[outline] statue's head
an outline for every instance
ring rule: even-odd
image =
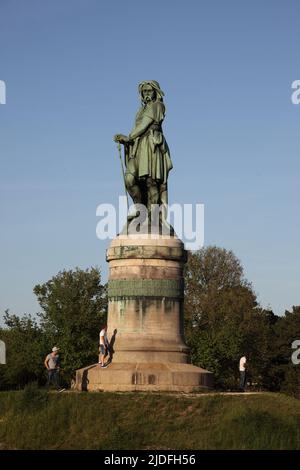
[[[144,81],[139,84],[138,89],[141,97],[141,101],[145,104],[146,104],[151,101],[161,101],[162,103],[164,94],[163,92],[160,88],[160,86],[158,82],[154,80],[149,80],[151,81]]]

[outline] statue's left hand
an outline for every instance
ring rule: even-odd
[[[114,141],[119,143],[124,144],[129,142],[129,138],[127,136],[120,134],[116,134],[114,137]]]

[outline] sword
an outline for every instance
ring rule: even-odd
[[[122,173],[124,185],[125,192],[126,196],[127,204],[127,215],[129,211],[129,209],[128,192],[127,192],[125,176],[125,172],[124,165],[122,157],[121,145],[120,142],[117,142],[117,146],[120,160],[121,164]]]

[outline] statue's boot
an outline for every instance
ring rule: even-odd
[[[174,236],[175,234],[174,228],[167,222],[168,198],[167,184],[161,184],[159,190],[159,201],[160,205],[163,205],[164,209],[163,211],[160,211],[159,217],[160,233],[164,235],[164,234],[167,235]]]
[[[141,191],[138,185],[136,184],[126,184],[126,187],[128,192],[132,199],[134,204],[141,204],[142,202],[142,196]],[[127,214],[127,219],[128,223],[132,221],[134,218],[138,217],[140,213],[139,211],[135,209],[135,211],[131,214]],[[128,183],[127,180],[126,183]]]
[[[147,199],[148,221],[148,231],[149,233],[153,231],[155,233],[159,233],[159,222],[157,227],[152,227],[152,224],[156,222],[152,220],[152,205],[156,205],[157,207],[159,200],[159,193],[157,184],[152,178],[148,178],[147,181]]]

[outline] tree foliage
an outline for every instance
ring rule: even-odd
[[[7,356],[5,365],[0,366],[0,388],[5,389],[22,387],[29,382],[34,381],[43,382],[45,375],[43,364],[45,351],[47,350],[45,338],[36,320],[29,315],[25,315],[21,318],[12,314],[7,310],[4,316],[4,320],[6,328],[2,330],[0,334],[6,345]]]
[[[23,387],[26,383],[34,381],[41,383],[45,382],[45,376],[44,359],[54,345],[59,346],[62,361],[64,378],[68,383],[77,369],[89,364],[96,362],[98,354],[98,337],[100,328],[106,321],[107,299],[105,286],[101,284],[101,274],[98,268],[84,270],[78,269],[60,272],[46,283],[34,286],[34,290],[41,308],[36,320],[27,315],[20,318],[11,314],[7,311],[4,318],[5,328],[0,331],[0,337],[5,341],[7,350],[7,365],[0,367],[0,388],[10,388]]]
[[[271,390],[281,390],[286,391],[295,396],[300,397],[300,365],[294,364],[291,360],[291,356],[293,352],[292,343],[296,340],[300,340],[300,306],[293,306],[291,311],[286,310],[283,316],[278,317],[278,320],[274,326],[274,332],[270,346],[269,367],[265,377],[264,386]]]
[[[212,246],[200,250],[194,253],[189,253],[188,261],[185,272],[185,311],[186,339],[191,348],[193,362],[215,373],[216,384],[222,387],[235,387],[238,375],[238,359],[245,353],[251,356],[251,366],[252,379],[260,383],[264,368],[268,360],[268,345],[271,332],[268,314],[258,307],[256,296],[250,283],[245,279],[241,263],[231,251]]]
[[[224,389],[232,389],[236,387],[238,379],[238,361],[242,354],[247,354],[249,366],[248,374],[252,382],[258,387],[275,391],[283,391],[300,397],[300,365],[294,365],[291,361],[292,350],[291,346],[294,340],[300,339],[300,306],[295,306],[282,316],[277,316],[270,310],[263,309],[258,305],[255,293],[251,285],[244,276],[243,267],[232,251],[216,247],[208,247],[189,254],[185,272],[185,296],[184,315],[186,340],[191,349],[192,362],[215,373],[216,385]],[[101,325],[106,322],[107,299],[106,286],[102,285],[100,271],[97,267],[84,270],[78,269],[60,272],[47,282],[35,286],[34,290],[41,308],[36,318],[26,315],[21,318],[8,312],[4,315],[5,327],[0,332],[0,338],[5,341],[7,348],[7,365],[0,365],[0,389],[19,388],[34,380],[41,384],[45,382],[44,358],[54,345],[60,347],[65,379],[69,382],[77,368],[96,362],[98,351],[98,336]]]
[[[76,369],[95,361],[98,349],[98,337],[101,326],[106,320],[106,312],[107,304],[105,287],[101,283],[100,269],[94,268],[85,271],[78,268],[74,270],[60,272],[45,284],[34,286],[34,292],[42,309],[39,315],[41,322],[41,326],[51,344],[57,344],[61,348],[65,373],[68,377],[73,374]]]

